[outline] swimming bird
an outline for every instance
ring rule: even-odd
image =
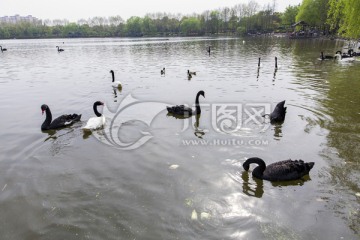
[[[341,52],[342,51],[337,51],[335,57],[335,59],[340,60],[342,61],[340,62],[351,62],[355,60],[355,59],[352,55],[348,55]]]
[[[97,117],[94,117],[90,118],[86,124],[82,129],[86,131],[95,130],[100,128],[104,126],[105,122],[106,121],[105,116],[98,112],[97,107],[99,106],[103,106],[104,104],[104,103],[100,101],[96,101],[93,105],[93,109],[96,116]]]
[[[189,117],[193,115],[201,114],[201,110],[199,102],[199,97],[200,95],[204,97],[205,99],[205,94],[202,90],[197,93],[195,101],[195,111],[194,111],[190,108],[183,105],[178,105],[170,107],[167,107],[168,114],[169,113],[175,115],[183,116],[185,117]]]
[[[1,52],[7,51],[7,49],[6,48],[2,48],[2,46],[0,46],[1,50]]]
[[[165,75],[165,69],[164,67],[161,71],[161,75]]]
[[[68,126],[74,123],[75,122],[80,121],[81,115],[75,114],[66,115],[62,115],[52,121],[52,115],[49,107],[45,104],[44,103],[41,107],[42,113],[46,112],[46,118],[42,125],[41,126],[41,130],[47,130],[56,129]]]
[[[260,179],[271,181],[284,181],[300,179],[302,177],[308,174],[313,167],[315,163],[313,162],[305,162],[302,160],[290,160],[292,159],[277,162],[270,164],[267,167],[263,160],[257,157],[253,157],[246,160],[243,165],[244,170],[249,171],[250,164],[255,163],[259,165],[252,171],[253,177]]]
[[[115,88],[122,88],[121,82],[119,81],[115,81],[114,71],[112,70],[110,70],[110,72],[112,75],[112,86]]]
[[[270,122],[273,123],[280,123],[284,121],[285,119],[286,111],[287,107],[284,107],[285,101],[285,100],[283,101],[278,103],[273,111],[269,116],[270,118]]]
[[[188,75],[196,75],[196,72],[192,72],[189,70],[187,71]]]
[[[336,56],[324,55],[324,54],[322,51],[320,56],[321,60],[323,60],[334,59],[335,57]]]
[[[61,52],[65,50],[58,47],[60,46],[56,46],[56,47],[58,51],[59,52]]]

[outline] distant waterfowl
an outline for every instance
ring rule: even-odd
[[[56,46],[56,47],[58,51],[59,52],[63,52],[65,50],[58,47],[60,46]]]
[[[272,123],[280,123],[284,121],[285,119],[286,111],[287,107],[284,107],[285,101],[285,100],[283,101],[278,103],[273,111],[269,116],[271,124]]]
[[[324,54],[322,51],[320,56],[322,61],[323,60],[328,60],[335,59],[335,56],[325,55]]]
[[[246,160],[243,166],[244,170],[248,171],[251,163],[259,164],[252,172],[253,177],[260,179],[271,181],[282,181],[295,180],[299,179],[308,174],[313,167],[315,162],[305,162],[302,160],[290,160],[292,159],[277,162],[270,164],[267,167],[263,160],[257,157],[253,157]]]
[[[192,75],[188,73],[187,74],[188,80],[191,80],[192,79]]]
[[[192,72],[189,70],[187,70],[188,75],[196,75],[196,72]]]
[[[113,70],[110,70],[110,72],[112,75],[112,86],[115,88],[122,88],[122,86],[120,81],[115,81],[115,77],[114,72]]]
[[[352,52],[350,52],[350,55],[345,54],[340,51],[337,51],[335,57],[337,60],[341,60],[343,62],[350,62],[355,60],[355,59],[352,54]]]
[[[42,125],[41,126],[41,130],[47,130],[56,129],[68,126],[74,123],[75,122],[80,121],[81,115],[75,114],[66,115],[62,115],[52,121],[52,115],[49,107],[45,104],[44,103],[41,107],[42,113],[46,112],[46,118]]]
[[[161,71],[161,75],[165,75],[165,69],[164,67]]]
[[[359,56],[359,53],[356,53],[353,49],[349,49],[348,52],[349,55],[352,56]]]
[[[178,105],[170,107],[167,107],[167,109],[168,113],[181,116],[188,117],[194,115],[201,114],[201,110],[199,102],[199,97],[200,95],[204,97],[205,99],[205,94],[202,90],[197,93],[195,101],[195,111],[194,111],[190,108],[183,105]]]
[[[103,127],[106,121],[105,116],[98,112],[97,107],[99,106],[103,106],[104,104],[104,103],[100,101],[96,101],[93,105],[93,109],[96,116],[97,117],[93,117],[88,120],[87,123],[82,129],[86,131],[86,130],[90,131],[91,130],[95,130]]]
[[[3,46],[0,46],[1,52],[7,51],[7,49],[2,47]]]

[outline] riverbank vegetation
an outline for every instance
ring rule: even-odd
[[[291,25],[298,21],[304,21],[314,28],[326,34],[337,35],[352,38],[360,38],[360,14],[356,14],[360,11],[360,0],[305,0],[298,6],[288,6],[283,13],[276,12],[276,0],[271,4],[261,6],[254,0],[250,0],[249,2],[214,10],[209,10],[199,14],[188,15],[159,13],[147,14],[143,17],[133,16],[125,21],[121,16],[103,17],[95,17],[88,19],[81,19],[74,23],[64,19],[48,20],[41,20],[36,22],[0,23],[0,39],[25,38],[56,38],[79,37],[130,37],[153,36],[193,36],[226,35],[265,34],[275,32],[284,32],[291,31]]]

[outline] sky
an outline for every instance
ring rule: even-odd
[[[120,15],[125,20],[133,16],[143,17],[148,13],[153,13],[162,12],[175,14],[180,13],[183,15],[195,13],[200,14],[205,11],[225,7],[232,7],[237,4],[242,3],[248,3],[249,0],[162,0],[0,0],[0,17],[5,16],[12,16],[16,14],[23,16],[31,15],[43,20],[48,19],[52,20],[57,19],[67,19],[73,23],[80,19],[88,19],[96,16],[105,17]],[[296,5],[302,2],[302,0],[276,0],[276,11],[283,12],[288,5]],[[273,0],[255,0],[261,7],[273,2]]]

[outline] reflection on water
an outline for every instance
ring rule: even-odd
[[[249,196],[260,198],[262,197],[264,192],[263,185],[263,180],[255,178],[253,178],[255,187],[253,184],[249,183],[249,172],[247,171],[243,171],[241,175],[241,177],[243,181],[243,193],[244,193]]]
[[[282,131],[282,124],[277,123],[272,125],[274,126],[273,130],[274,128],[274,139],[279,140],[281,140],[279,139],[283,136]]]
[[[227,38],[87,39],[3,40],[10,50],[0,58],[0,112],[4,113],[0,120],[2,128],[0,142],[0,231],[3,239],[248,239],[357,239],[359,231],[359,153],[360,115],[358,109],[360,102],[359,62],[318,61],[320,49],[325,52],[335,52],[343,46],[344,42],[317,39],[293,41],[283,38],[262,37],[247,39]],[[237,160],[228,162],[223,159],[244,159],[250,156],[259,156],[265,159],[293,158],[316,162],[310,179],[284,183],[273,183],[249,177]],[[44,102],[56,106],[58,112],[80,112],[84,121],[54,132],[41,132],[40,127],[43,120],[37,109]],[[165,115],[166,105],[185,101],[190,106],[199,88],[208,93],[202,114],[191,118],[179,120]],[[92,104],[99,99],[106,103],[105,114],[109,129],[84,136],[81,126],[93,115]],[[223,131],[211,104],[243,106],[238,115],[238,131]],[[261,108],[264,104],[272,108],[281,100],[286,100],[288,106],[286,120],[282,125],[271,125],[246,106]],[[109,68],[117,73],[116,79],[123,83],[122,89],[110,89]],[[148,136],[141,147],[131,150],[123,150],[120,146],[127,146],[142,137],[145,132]],[[65,51],[59,55],[54,47],[64,41]],[[188,79],[187,68],[196,71],[196,76]],[[197,221],[190,218],[194,209],[198,215]],[[112,144],[106,142],[108,135],[117,141]],[[166,65],[166,76],[158,73]],[[275,56],[279,65],[274,69]],[[183,140],[197,140],[190,143]],[[179,166],[170,170],[171,165]],[[211,45],[211,53],[206,51]]]
[[[201,114],[197,114],[196,116],[195,114],[195,120],[196,118],[194,125],[194,130],[195,128],[194,132],[195,136],[201,139],[202,139],[205,134],[205,131],[204,130],[200,128],[200,122]]]

